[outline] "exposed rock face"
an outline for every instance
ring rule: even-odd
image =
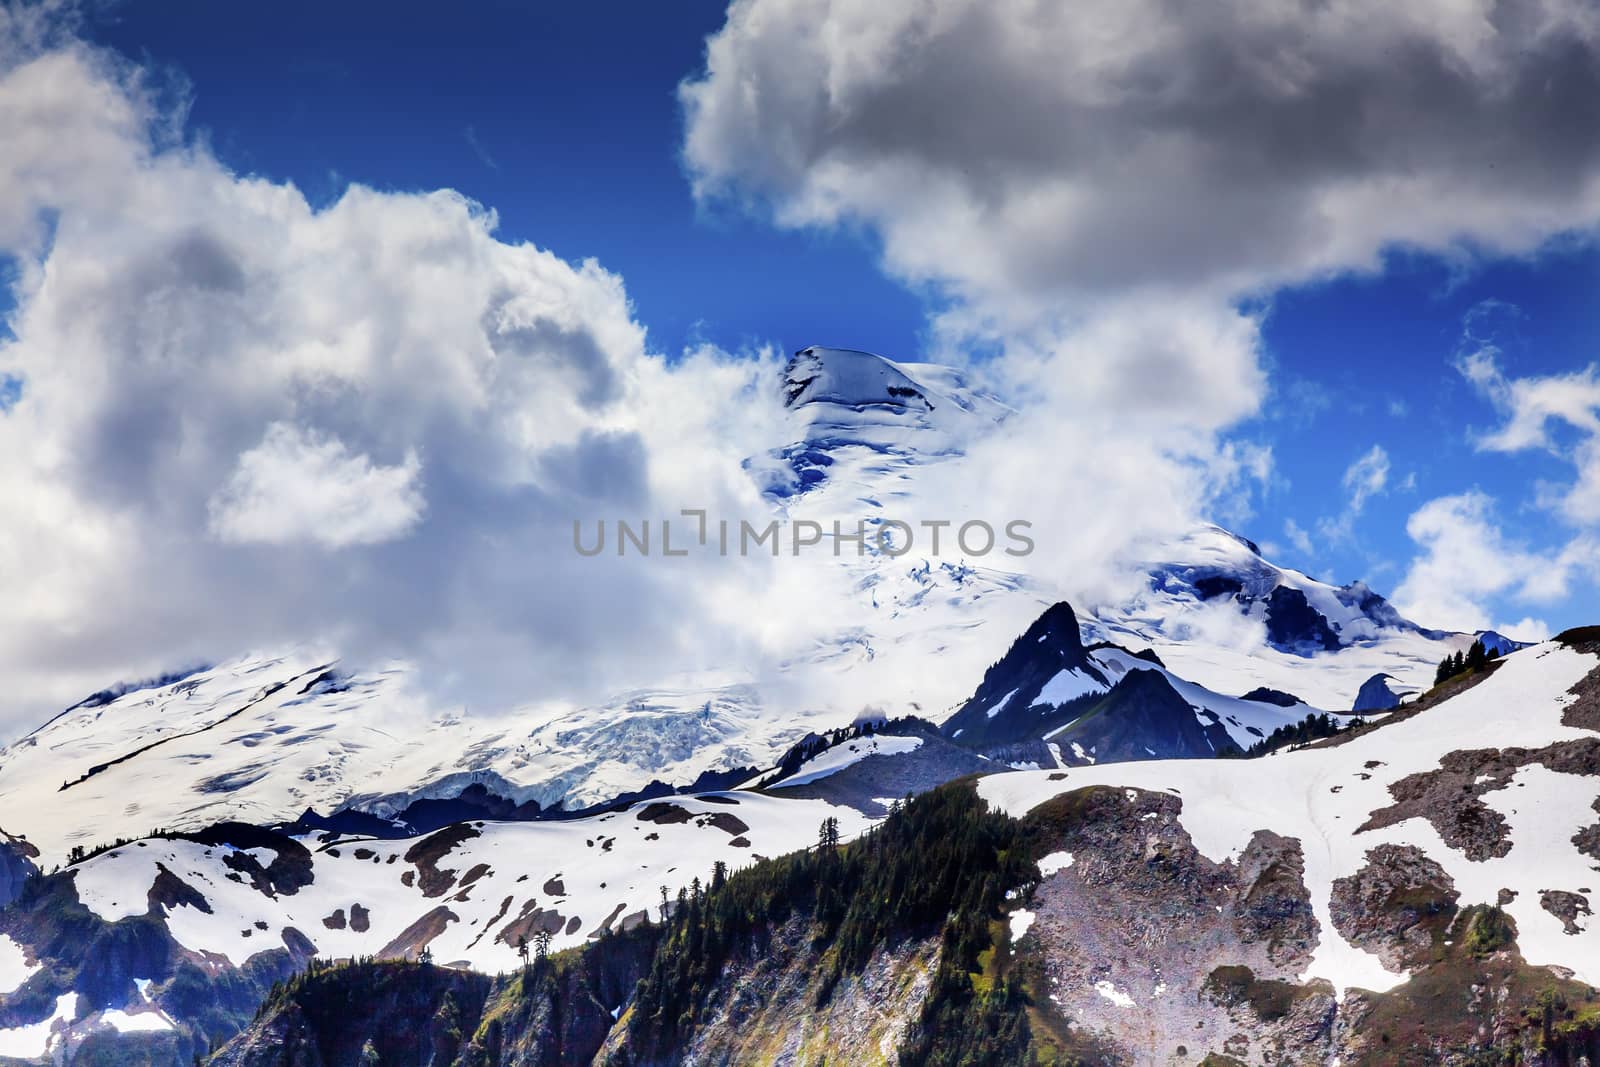
[[[698,1025],[688,1046],[670,1062],[725,1067],[757,1063],[796,1065],[817,1063],[862,1065],[895,1063],[897,1050],[913,1024],[939,965],[938,938],[910,940],[876,952],[860,973],[844,976],[825,997],[820,997],[821,955],[810,944],[809,923],[795,921],[776,931],[771,948],[747,967],[729,968],[710,999],[714,1007]],[[624,1027],[616,1028],[596,1063],[620,1065],[634,1063]]]
[[[1438,769],[1410,775],[1389,787],[1396,803],[1373,812],[1358,832],[1399,824],[1414,817],[1429,820],[1446,843],[1476,860],[1505,856],[1512,848],[1505,817],[1482,801],[1485,793],[1506,788],[1519,768],[1538,763],[1553,771],[1600,778],[1600,737],[1588,737],[1573,741],[1557,742],[1539,749],[1512,747],[1501,749],[1458,750],[1442,756]]]
[[[1178,818],[1182,801],[1172,795],[1095,787],[1056,798],[1033,815],[1061,829],[1055,841],[1073,861],[1047,875],[1023,905],[1035,918],[1013,948],[1020,962],[1041,968],[1052,1014],[1060,1014],[1065,1025],[1121,1052],[1129,1063],[1166,1062],[1213,1050],[1250,1062],[1325,1058],[1332,1048],[1333,988],[1320,981],[1302,987],[1296,980],[1318,938],[1298,842],[1263,832],[1255,835],[1236,863],[1216,864],[1199,854]]]
[[[1266,616],[1268,641],[1275,647],[1302,655],[1310,655],[1317,651],[1338,650],[1341,646],[1340,639],[1325,617],[1311,606],[1304,592],[1288,586],[1281,585],[1273,589],[1267,600]]]
[[[953,779],[991,770],[993,763],[929,730],[922,738],[922,744],[913,751],[890,755],[874,754],[815,781],[796,786],[784,786],[785,796],[797,798],[817,798],[852,807],[874,816],[887,814],[887,798],[900,799],[925,792]],[[1038,743],[1039,751],[1032,756],[1042,766],[1053,765],[1042,743]]]
[[[0,909],[16,899],[28,877],[37,872],[33,861],[38,857],[38,850],[24,840],[10,837],[0,830]]]
[[[1389,684],[1393,679],[1389,674],[1379,673],[1368,678],[1362,685],[1353,704],[1352,710],[1357,712],[1390,710],[1400,705],[1400,695],[1393,690]]]
[[[1547,890],[1540,893],[1540,903],[1545,910],[1560,919],[1567,934],[1571,935],[1579,933],[1592,913],[1588,898],[1582,894],[1560,890]]]
[[[1109,694],[1095,702],[1091,711],[1051,736],[1051,740],[1069,751],[1075,746],[1095,755],[1097,762],[1116,762],[1147,759],[1178,758],[1209,758],[1239,749],[1224,727],[1214,720],[1202,723],[1192,708],[1163,675],[1155,671],[1137,670],[1128,672]]]
[[[1382,844],[1368,851],[1367,862],[1356,874],[1333,881],[1330,911],[1338,932],[1355,946],[1375,953],[1390,971],[1405,972],[1428,963],[1436,942],[1442,940],[1456,913],[1458,896],[1451,879],[1441,866],[1413,846]]]
[[[1271,704],[1275,706],[1286,707],[1292,707],[1301,702],[1299,698],[1290,693],[1266,687],[1258,687],[1240,696],[1242,699]]]
[[[968,746],[1008,742],[1035,736],[1041,714],[1034,710],[1048,684],[1064,671],[1074,672],[1103,692],[1111,686],[1097,667],[1092,664],[1083,645],[1077,619],[1070,605],[1061,601],[1045,611],[1014,643],[1001,659],[988,669],[973,696],[941,728],[941,734]]]

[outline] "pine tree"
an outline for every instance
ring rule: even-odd
[[[1479,670],[1487,663],[1485,647],[1480,640],[1475,640],[1467,653],[1465,660],[1465,667],[1470,670]]]
[[[1452,657],[1448,654],[1442,658],[1437,667],[1434,682],[1435,686],[1441,684],[1453,675]]]

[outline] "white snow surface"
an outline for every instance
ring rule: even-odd
[[[156,1032],[175,1029],[171,1021],[161,1011],[153,1009],[131,1012],[120,1009],[106,1009],[99,1014],[99,1020],[114,1029],[122,1033],[143,1032]]]
[[[1227,597],[1202,602],[1188,592],[1151,586],[1128,602],[1090,606],[1081,619],[1093,637],[1133,648],[1152,647],[1171,671],[1219,693],[1241,694],[1262,686],[1291,693],[1313,707],[1329,711],[1348,711],[1365,680],[1380,672],[1393,676],[1396,688],[1427,690],[1439,659],[1472,643],[1470,634],[1453,634],[1437,639],[1412,629],[1376,625],[1333,586],[1263,559],[1233,534],[1212,524],[1201,524],[1152,553],[1139,566],[1155,574],[1174,569],[1201,569],[1223,573],[1241,582],[1248,594],[1265,597],[1278,584],[1300,591],[1350,645],[1334,651],[1320,651],[1304,657],[1268,646],[1259,603],[1253,613],[1245,613]],[[1352,584],[1356,593],[1366,589],[1359,583]]]
[[[154,830],[192,830],[226,820],[263,824],[293,821],[309,807],[325,815],[345,807],[391,816],[419,797],[452,797],[475,782],[508,799],[577,808],[603,803],[659,779],[680,786],[691,784],[704,770],[770,766],[807,731],[809,721],[767,716],[749,685],[633,692],[596,708],[542,707],[482,720],[460,714],[431,715],[402,664],[313,687],[331,659],[299,651],[285,656],[245,656],[162,687],[131,692],[103,706],[70,710],[0,752],[0,816],[4,829],[40,848],[43,867],[63,861],[69,848],[143,836]]]
[[[148,912],[148,891],[161,867],[204,896],[211,912],[181,903],[167,910],[166,926],[178,944],[196,952],[218,954],[238,966],[259,952],[284,946],[284,931],[291,927],[312,940],[320,956],[340,958],[379,954],[416,920],[440,907],[448,909],[444,930],[429,945],[439,963],[464,964],[492,974],[519,965],[514,938],[497,937],[509,924],[539,908],[560,916],[561,927],[551,943],[555,950],[582,943],[608,925],[637,920],[640,911],[659,919],[661,886],[673,897],[696,877],[706,884],[718,859],[731,869],[814,845],[821,820],[833,815],[847,840],[871,824],[865,815],[821,801],[744,793],[665,798],[657,802],[682,809],[687,821],[642,821],[645,802],[617,812],[566,821],[472,823],[477,832],[437,860],[438,870],[454,872],[454,881],[440,894],[426,897],[416,866],[404,857],[419,840],[344,839],[324,846],[315,836],[299,839],[313,854],[313,882],[293,893],[269,896],[234,878],[224,861],[231,848],[183,840],[149,839],[102,854],[73,868],[77,892],[86,907],[108,922]],[[738,834],[711,821],[718,815],[734,816],[749,827]],[[368,930],[358,931],[350,921],[358,905],[368,913]],[[343,928],[331,928],[324,922],[343,912]]]
[[[1069,869],[1075,863],[1073,854],[1066,851],[1057,851],[1043,857],[1036,863],[1043,877],[1048,877],[1062,870]]]
[[[1107,980],[1095,981],[1094,988],[1098,994],[1118,1007],[1123,1008],[1132,1008],[1136,1004],[1131,997],[1117,988],[1113,983]]]
[[[892,755],[916,751],[923,743],[923,738],[886,735],[870,735],[833,745],[802,765],[801,770],[794,775],[774,784],[771,788],[782,788],[807,784],[825,778],[874,755]]]
[[[225,819],[270,824],[348,807],[391,816],[415,799],[452,797],[475,782],[510,800],[577,809],[607,802],[658,780],[683,788],[707,771],[770,767],[805,733],[835,728],[868,708],[942,720],[968,700],[984,671],[1063,590],[999,551],[977,560],[918,550],[897,559],[878,554],[807,557],[846,579],[847,601],[761,685],[740,673],[631,691],[592,705],[534,703],[491,718],[436,706],[403,663],[361,670],[330,685],[311,685],[335,656],[302,649],[241,656],[174,684],[125,694],[100,707],[76,708],[0,750],[0,828],[31,841],[45,868],[64,860],[68,850],[165,829],[196,829]],[[1438,642],[1408,629],[1377,627],[1347,602],[1350,594],[1266,562],[1221,528],[1205,526],[1152,554],[1150,566],[1224,569],[1259,594],[1282,582],[1300,590],[1357,644],[1304,658],[1263,646],[1261,622],[1228,603],[1201,603],[1188,593],[1153,587],[1126,603],[1077,607],[1087,637],[1157,651],[1172,672],[1214,695],[1185,697],[1217,713],[1241,744],[1307,709],[1223,701],[1261,685],[1286,690],[1325,710],[1348,708],[1362,682],[1380,670],[1408,687],[1426,686],[1440,657],[1471,640],[1458,635]],[[827,453],[826,479],[795,496],[770,495],[775,514],[817,520],[893,517],[925,467],[964,461],[969,444],[1005,421],[1012,410],[952,368],[890,361],[873,354],[817,348],[792,377],[801,387],[789,408],[795,443]],[[795,474],[784,457],[761,456],[747,465],[758,482]],[[1052,682],[1052,700],[1084,682],[1069,676]]]
[[[6,934],[0,934],[0,997],[15,992],[35,973],[40,970],[41,964],[29,964],[26,951]]]
[[[1106,687],[1091,676],[1074,668],[1060,671],[1043,686],[1035,703],[1056,707],[1089,694],[1106,692]],[[990,717],[997,713],[991,710]]]
[[[39,1022],[21,1027],[0,1028],[0,1056],[11,1057],[18,1059],[39,1059],[49,1054],[58,1042],[57,1031],[69,1026],[77,1013],[78,993],[67,993],[57,998],[55,1009],[51,1016]]]
[[[1036,919],[1036,914],[1030,910],[1019,908],[1011,912],[1008,919],[1011,939],[1012,944],[1019,942],[1027,933]]]
[[[1003,711],[1017,691],[1014,687],[1005,694],[988,709],[986,713],[987,718],[992,719]]]
[[[1322,933],[1303,978],[1327,978],[1340,992],[1353,986],[1382,992],[1403,982],[1406,976],[1387,970],[1376,956],[1354,947],[1334,930],[1328,905],[1331,883],[1363,867],[1367,850],[1384,843],[1415,845],[1440,864],[1453,880],[1463,906],[1495,902],[1501,887],[1518,892],[1506,909],[1518,925],[1520,950],[1531,964],[1564,966],[1589,985],[1600,984],[1600,924],[1568,936],[1559,920],[1540,907],[1541,889],[1577,890],[1595,883],[1592,861],[1576,851],[1570,836],[1595,820],[1593,805],[1600,782],[1535,766],[1519,770],[1511,787],[1486,794],[1483,800],[1507,816],[1513,844],[1507,856],[1476,863],[1445,844],[1428,822],[1417,818],[1384,829],[1355,833],[1371,812],[1391,804],[1389,785],[1411,774],[1436,769],[1442,756],[1454,750],[1516,746],[1532,748],[1594,735],[1559,722],[1571,687],[1597,665],[1597,658],[1550,642],[1510,655],[1490,679],[1432,709],[1336,747],[1283,753],[1257,760],[1159,761],[1075,768],[1067,772],[1001,773],[979,780],[979,794],[999,809],[1019,816],[1052,796],[1092,785],[1128,786],[1177,794],[1182,801],[1181,821],[1200,852],[1218,863],[1236,857],[1258,829],[1299,839],[1305,856],[1305,877]]]
[[[1091,653],[1090,657],[1113,684],[1121,680],[1129,671],[1148,670],[1159,672],[1195,711],[1197,720],[1203,724],[1218,722],[1241,748],[1246,748],[1270,734],[1276,727],[1297,723],[1316,709],[1302,702],[1286,707],[1274,704],[1228,696],[1184,678],[1173,671],[1115,649],[1104,649]]]

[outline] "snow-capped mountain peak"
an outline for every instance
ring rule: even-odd
[[[993,395],[974,387],[963,370],[934,364],[896,362],[869,352],[813,346],[797,351],[785,366],[781,386],[783,403],[793,419],[793,442],[766,455],[748,459],[745,465],[769,498],[779,501],[810,491],[828,480],[852,488],[902,476],[906,468],[935,459],[960,455],[966,443],[991,429],[1011,414],[1011,409]]]

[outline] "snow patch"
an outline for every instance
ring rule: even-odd
[[[1099,980],[1094,985],[1095,991],[1101,996],[1121,1008],[1131,1008],[1136,1004],[1131,997],[1117,988],[1113,983],[1107,980]]]
[[[1062,870],[1071,868],[1075,861],[1072,853],[1065,851],[1057,851],[1044,856],[1038,862],[1038,866],[1043,877],[1048,877]]]
[[[23,947],[4,934],[0,934],[0,997],[12,993],[19,989],[30,977],[41,969],[42,965],[37,963],[30,965],[27,961],[27,954]]]

